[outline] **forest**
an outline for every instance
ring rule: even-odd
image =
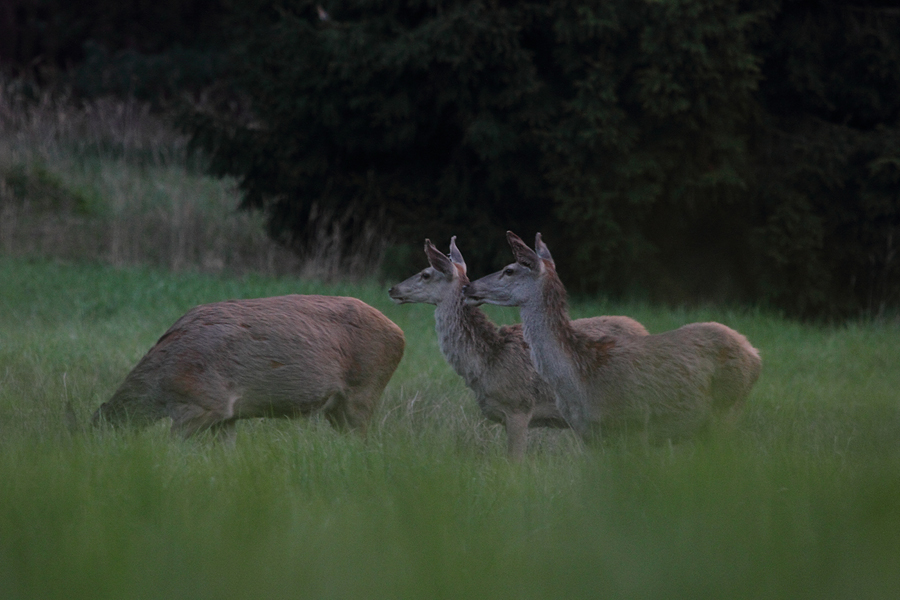
[[[4,77],[41,89],[66,89],[80,102],[113,95],[145,100],[187,134],[208,173],[237,179],[241,206],[264,215],[269,237],[300,255],[316,252],[314,230],[333,229],[351,254],[374,235],[384,239],[383,268],[392,276],[415,266],[422,239],[466,239],[471,270],[482,274],[509,260],[503,234],[508,229],[529,237],[539,230],[567,259],[560,272],[572,291],[675,305],[708,302],[772,307],[791,317],[816,320],[881,315],[900,301],[900,3],[779,0],[562,0],[557,2],[305,0],[7,0],[0,9],[0,63]]]

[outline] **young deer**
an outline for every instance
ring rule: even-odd
[[[658,335],[617,337],[586,332],[573,327],[568,319],[565,288],[557,275],[552,256],[538,233],[533,252],[515,233],[506,233],[516,261],[498,272],[479,279],[466,287],[467,302],[474,304],[486,303],[520,307],[524,337],[531,349],[531,357],[538,373],[554,389],[557,407],[570,426],[585,438],[600,434],[600,426],[616,428],[635,424],[658,440],[690,434],[706,424],[712,414],[738,414],[761,369],[759,354],[742,335],[719,323],[695,323]]]
[[[131,371],[109,401],[101,405],[93,417],[94,422],[142,426],[165,417],[172,417],[172,431],[186,438],[207,428],[233,441],[235,421],[240,418],[295,416],[321,411],[334,426],[356,428],[364,434],[368,420],[403,355],[405,342],[402,330],[380,312],[355,298],[320,296],[291,295],[278,297],[229,301],[197,306],[176,321]]]
[[[425,252],[431,266],[390,289],[388,294],[397,303],[426,303],[436,305],[435,322],[440,348],[446,360],[474,393],[482,412],[487,419],[505,424],[507,434],[508,455],[514,460],[522,459],[527,446],[527,428],[536,426],[567,427],[555,406],[553,391],[537,374],[531,362],[528,347],[523,338],[521,325],[496,327],[478,307],[466,305],[462,287],[469,283],[464,260],[456,245],[454,236],[451,240],[449,257],[439,252],[429,240],[425,240]],[[574,321],[572,326],[578,330],[598,336],[605,335],[620,336],[647,335],[646,329],[639,323],[627,317],[610,316]]]

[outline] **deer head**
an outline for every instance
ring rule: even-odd
[[[548,268],[545,261],[553,265],[552,257],[538,232],[536,239],[537,252],[528,247],[522,239],[512,232],[508,230],[507,239],[516,260],[499,271],[479,279],[463,288],[467,303],[475,305],[486,303],[504,306],[521,306],[528,303],[538,292],[539,280]]]
[[[461,293],[461,289],[468,281],[465,262],[455,243],[456,235],[451,238],[449,257],[440,252],[429,239],[425,240],[424,250],[430,266],[393,287],[388,292],[390,297],[397,303],[426,303],[436,305],[449,298],[456,297]]]

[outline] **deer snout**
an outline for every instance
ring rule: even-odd
[[[394,287],[391,287],[388,291],[389,296],[396,304],[401,304],[405,303],[405,299],[401,293]]]
[[[462,292],[465,299],[465,304],[475,306],[480,306],[483,302],[480,296],[477,295],[471,284],[467,284],[462,287]]]

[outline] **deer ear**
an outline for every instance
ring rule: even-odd
[[[454,271],[454,268],[449,258],[439,251],[432,243],[429,239],[426,239],[424,250],[431,266],[440,273],[447,275],[452,275]]]
[[[463,257],[458,249],[456,245],[456,236],[452,236],[450,244],[450,251],[449,255],[450,259],[453,263],[461,268],[463,273],[466,274],[466,265]]]
[[[507,239],[517,263],[521,264],[533,270],[538,270],[540,266],[540,259],[537,254],[526,245],[522,239],[511,231],[507,231]]]
[[[535,249],[536,253],[541,259],[548,260],[552,263],[554,262],[549,250],[545,243],[542,241],[542,237],[540,233],[537,233],[535,240]]]

